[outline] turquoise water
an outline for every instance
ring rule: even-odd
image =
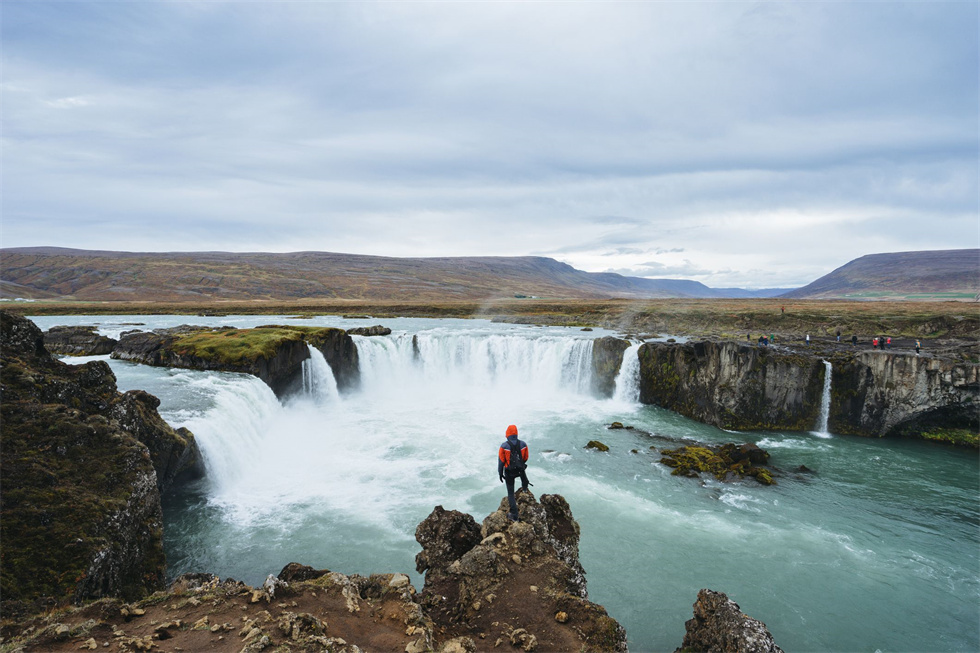
[[[256,584],[292,561],[349,573],[405,571],[419,588],[422,580],[414,573],[415,527],[437,505],[469,512],[480,521],[505,495],[496,477],[495,454],[507,424],[515,423],[532,451],[529,475],[536,493],[564,494],[582,528],[580,551],[591,597],[626,627],[633,651],[670,651],[679,646],[699,588],[726,592],[746,613],[766,623],[779,646],[788,651],[980,651],[980,467],[976,453],[923,442],[873,440],[806,433],[729,433],[635,402],[627,388],[615,401],[591,396],[586,361],[595,333],[493,324],[484,321],[383,320],[396,331],[390,338],[357,338],[364,382],[360,391],[342,396],[323,390],[281,404],[262,382],[248,376],[159,369],[112,361],[121,389],[143,388],[161,397],[164,418],[195,431],[207,460],[209,479],[165,505],[165,538],[171,574],[204,570]],[[678,438],[759,443],[781,472],[774,487],[672,477],[656,452]],[[37,318],[39,325],[106,322],[108,334],[120,323],[157,318],[116,316],[111,318]],[[273,321],[265,318],[218,318],[214,323],[246,326]],[[418,334],[424,360],[412,360],[410,335]],[[608,444],[608,454],[582,448],[592,438]],[[322,317],[316,322],[348,327],[360,323]],[[634,425],[636,430],[607,430],[612,420]],[[170,317],[167,325],[190,321],[188,317]],[[804,464],[812,473],[793,472]]]

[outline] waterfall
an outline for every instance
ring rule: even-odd
[[[592,340],[562,336],[529,337],[521,335],[495,334],[462,334],[458,332],[432,331],[414,335],[398,334],[383,338],[354,336],[358,349],[362,387],[367,391],[385,387],[391,388],[420,387],[451,394],[465,388],[478,388],[486,393],[522,388],[535,394],[545,394],[558,391],[589,394],[592,378]]]
[[[613,399],[620,402],[635,403],[639,402],[639,392],[640,368],[638,351],[643,342],[638,342],[630,345],[628,349],[624,351],[623,358],[620,369],[615,380],[615,389],[613,395]]]
[[[817,428],[814,432],[815,435],[826,438],[830,437],[828,430],[828,424],[830,408],[832,371],[832,364],[828,361],[824,359],[825,372],[825,376],[821,401],[819,422]]]
[[[331,403],[339,400],[337,385],[333,372],[322,352],[312,345],[308,345],[310,357],[302,363],[302,373],[304,394],[319,403]]]

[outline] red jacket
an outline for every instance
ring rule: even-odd
[[[527,461],[529,457],[529,451],[526,443],[518,439],[516,435],[507,436],[507,439],[500,447],[498,451],[498,475],[502,475],[504,470],[510,465],[511,450],[512,446],[516,447],[520,452],[523,461]]]

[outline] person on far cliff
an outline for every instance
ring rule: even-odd
[[[810,344],[810,335],[808,334],[806,334],[805,341],[806,345],[809,346]]]
[[[506,484],[508,496],[509,508],[508,517],[513,521],[519,521],[519,512],[515,497],[515,480],[519,477],[522,482],[521,490],[527,490],[530,485],[526,475],[526,465],[529,455],[527,444],[518,438],[518,430],[516,425],[509,425],[506,430],[506,440],[500,447],[498,451],[498,474],[500,481]]]
[[[852,340],[851,338],[852,346],[856,346],[858,343],[858,339],[856,334],[854,335],[852,335]]]
[[[874,339],[873,337],[872,343],[873,349],[877,349],[878,345],[878,339],[876,336]]]
[[[915,349],[917,357],[920,353],[920,351],[921,345],[920,340],[916,339],[915,344]]]

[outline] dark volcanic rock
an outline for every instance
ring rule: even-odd
[[[50,605],[106,596],[134,599],[162,586],[164,576],[160,491],[198,460],[192,434],[175,432],[155,414],[156,399],[144,393],[118,394],[112,372],[103,360],[72,367],[53,358],[44,350],[41,330],[24,318],[0,310],[0,382],[3,437],[0,446],[3,473],[0,477],[0,539],[3,545],[0,585],[5,616]]]
[[[681,646],[674,652],[693,651],[719,653],[783,653],[775,643],[765,624],[742,613],[738,605],[722,593],[703,588],[698,594],[697,600],[694,605],[694,618],[686,622],[686,633]]]
[[[624,352],[631,346],[628,340],[607,336],[593,341],[592,360],[594,388],[601,396],[612,396],[615,389],[615,381],[622,364]]]
[[[640,347],[640,399],[643,403],[659,405],[705,423],[732,430],[809,430],[815,426],[820,405],[824,367],[820,359],[802,354],[729,342],[706,342],[679,344],[647,343]]]
[[[499,509],[487,516],[479,530],[471,516],[439,507],[417,528],[416,537],[424,549],[417,557],[417,569],[426,572],[421,604],[436,628],[447,637],[466,637],[492,645],[504,642],[529,650],[565,650],[626,651],[625,630],[600,607],[587,600],[585,573],[578,560],[579,527],[563,497],[556,495],[542,495],[540,504],[529,491],[517,492],[521,521],[514,523],[507,516],[507,499],[503,498]]]
[[[44,333],[45,348],[52,353],[65,355],[82,356],[106,355],[111,353],[117,343],[115,339],[95,333],[96,327],[92,326],[55,326]]]
[[[834,433],[874,436],[918,436],[933,430],[948,429],[963,429],[977,433],[980,429],[980,364],[887,351],[862,351],[831,356],[833,366],[829,428]]]
[[[370,327],[355,327],[347,330],[348,335],[375,336],[385,336],[391,334],[391,329],[380,325],[375,325]]]

